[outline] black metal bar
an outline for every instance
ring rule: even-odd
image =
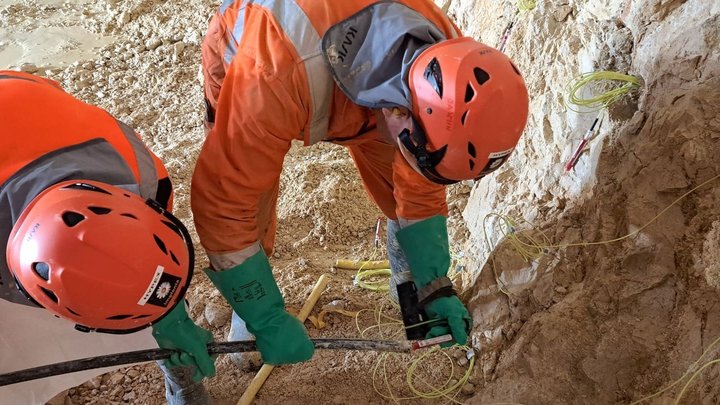
[[[0,386],[8,385],[48,377],[92,369],[168,359],[174,351],[166,349],[151,349],[80,359],[21,370],[0,375]],[[316,349],[373,351],[388,352],[411,352],[410,342],[404,341],[382,341],[355,339],[312,339]],[[208,345],[208,351],[211,355],[244,352],[257,351],[255,341],[238,341],[234,342],[213,342]]]

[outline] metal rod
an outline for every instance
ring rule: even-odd
[[[52,376],[99,368],[168,359],[174,351],[166,349],[149,349],[101,356],[75,360],[37,367],[21,370],[0,375],[0,386],[8,385]],[[381,341],[354,339],[311,339],[317,349],[374,351],[385,352],[411,352],[411,343],[406,341]],[[235,342],[215,342],[208,344],[208,351],[210,355],[257,351],[255,341],[237,341]]]

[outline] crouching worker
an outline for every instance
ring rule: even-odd
[[[190,321],[183,298],[193,274],[194,257],[191,239],[184,225],[168,211],[172,204],[172,186],[162,162],[148,150],[133,130],[104,111],[75,99],[50,80],[18,72],[0,71],[0,247],[0,373],[92,356],[157,347],[175,349],[180,353],[161,365],[166,375],[166,394],[170,403],[209,403],[209,398],[200,380],[215,373],[214,362],[205,349],[213,335]],[[109,370],[101,369],[0,387],[2,404],[41,404],[62,391]]]
[[[422,305],[429,316],[439,321],[426,337],[451,334],[455,343],[466,344],[472,321],[446,275],[450,264],[446,222],[447,210],[445,186],[462,180],[479,179],[497,169],[508,159],[518,143],[528,116],[528,92],[521,74],[504,53],[462,35],[446,15],[430,1],[312,0],[245,1],[225,0],[211,22],[202,48],[208,134],[192,178],[192,206],[196,228],[212,265],[207,274],[235,309],[229,340],[243,340],[255,336],[263,361],[272,364],[300,362],[311,358],[314,349],[302,325],[286,312],[268,260],[274,244],[279,183],[284,158],[294,139],[309,144],[330,141],[347,147],[370,196],[388,218],[388,250],[393,276],[392,291],[400,281],[412,279],[418,287]],[[248,352],[234,356],[236,363],[244,367],[252,363]],[[310,204],[300,199],[296,204]]]

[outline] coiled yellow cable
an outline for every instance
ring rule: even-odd
[[[377,394],[384,398],[396,402],[423,399],[443,399],[448,403],[462,404],[456,398],[472,374],[475,362],[474,354],[468,360],[468,364],[459,368],[447,349],[435,348],[422,351],[420,355],[409,362],[405,375],[406,388],[414,395],[401,396],[397,394],[399,387],[393,385],[390,381],[393,375],[390,367],[407,362],[407,355],[395,353],[381,353],[373,368],[373,387]],[[366,309],[359,311],[355,319],[357,329],[362,338],[404,339],[404,330],[402,321],[385,313],[388,308],[398,307],[394,302],[385,299],[373,309]],[[424,368],[437,369],[438,357],[450,362],[450,372],[444,383],[439,384],[429,382],[421,378],[418,370]],[[369,311],[373,311],[373,324],[363,328],[360,324],[360,315]],[[459,350],[472,351],[468,346],[454,346],[448,350]],[[418,387],[421,383],[425,389]]]
[[[493,252],[493,246],[490,241],[487,230],[487,221],[492,218],[497,218],[501,219],[499,231],[501,240],[507,240],[516,252],[527,261],[536,260],[551,249],[556,249],[572,247],[580,247],[611,244],[633,237],[643,231],[671,208],[695,191],[720,178],[720,175],[716,175],[694,187],[676,199],[646,223],[634,231],[623,236],[608,240],[589,242],[582,242],[563,244],[550,244],[548,237],[541,231],[535,231],[540,233],[542,242],[532,235],[530,230],[517,230],[519,222],[499,213],[490,213],[483,219],[483,224],[485,240],[489,250]],[[720,363],[720,359],[709,360],[704,363],[691,375],[693,369],[697,367],[705,356],[718,346],[720,341],[719,337],[709,345],[696,362],[692,364],[683,376],[666,387],[650,395],[629,404],[635,405],[656,397],[673,388],[690,375],[690,377],[676,398],[674,404],[678,404],[689,387],[702,371],[715,364]],[[491,252],[489,260],[497,283],[501,292],[508,296],[512,294],[506,290],[498,276],[494,260],[494,256]]]
[[[571,110],[577,112],[587,112],[596,111],[607,107],[621,98],[632,90],[640,86],[640,81],[637,77],[612,71],[595,71],[581,74],[570,83],[568,87],[568,94],[566,106]],[[589,92],[593,95],[588,96],[584,96],[579,93],[585,93]]]

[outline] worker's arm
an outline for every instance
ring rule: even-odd
[[[394,167],[395,197],[397,202],[399,222],[402,229],[398,230],[395,235],[404,255],[403,261],[407,263],[419,292],[420,304],[425,310],[429,318],[438,320],[438,323],[431,325],[427,338],[451,333],[455,342],[461,344],[467,344],[467,337],[472,325],[472,320],[466,308],[455,294],[450,281],[446,276],[450,265],[450,257],[446,219],[448,213],[445,192],[445,186],[433,183],[428,180],[409,166],[400,152],[396,152]]]
[[[296,61],[290,53],[279,37],[268,35],[262,41],[252,42],[250,37],[242,39],[248,48],[241,47],[229,67],[222,84],[215,114],[215,123],[208,135],[198,160],[192,183],[192,205],[197,231],[213,266],[205,272],[257,339],[258,348],[265,362],[274,365],[304,361],[312,356],[314,349],[301,322],[287,312],[264,251],[259,248],[258,212],[262,197],[272,190],[280,177],[283,161],[293,139],[297,139],[307,128],[309,116],[306,87]],[[257,21],[248,17],[246,31],[254,35],[260,35],[250,27]],[[253,43],[262,43],[249,54]],[[266,28],[273,25],[261,24]]]
[[[297,99],[297,94],[288,88],[288,84],[294,80],[290,72],[284,78],[258,70],[253,59],[238,53],[229,68],[222,86],[216,112],[215,125],[208,135],[197,162],[192,182],[191,201],[197,232],[209,256],[231,256],[255,245],[259,238],[257,219],[258,207],[261,196],[271,190],[279,178],[285,154],[290,148],[291,140],[297,137],[304,129],[308,115]],[[225,267],[239,264],[243,260],[238,260]]]

